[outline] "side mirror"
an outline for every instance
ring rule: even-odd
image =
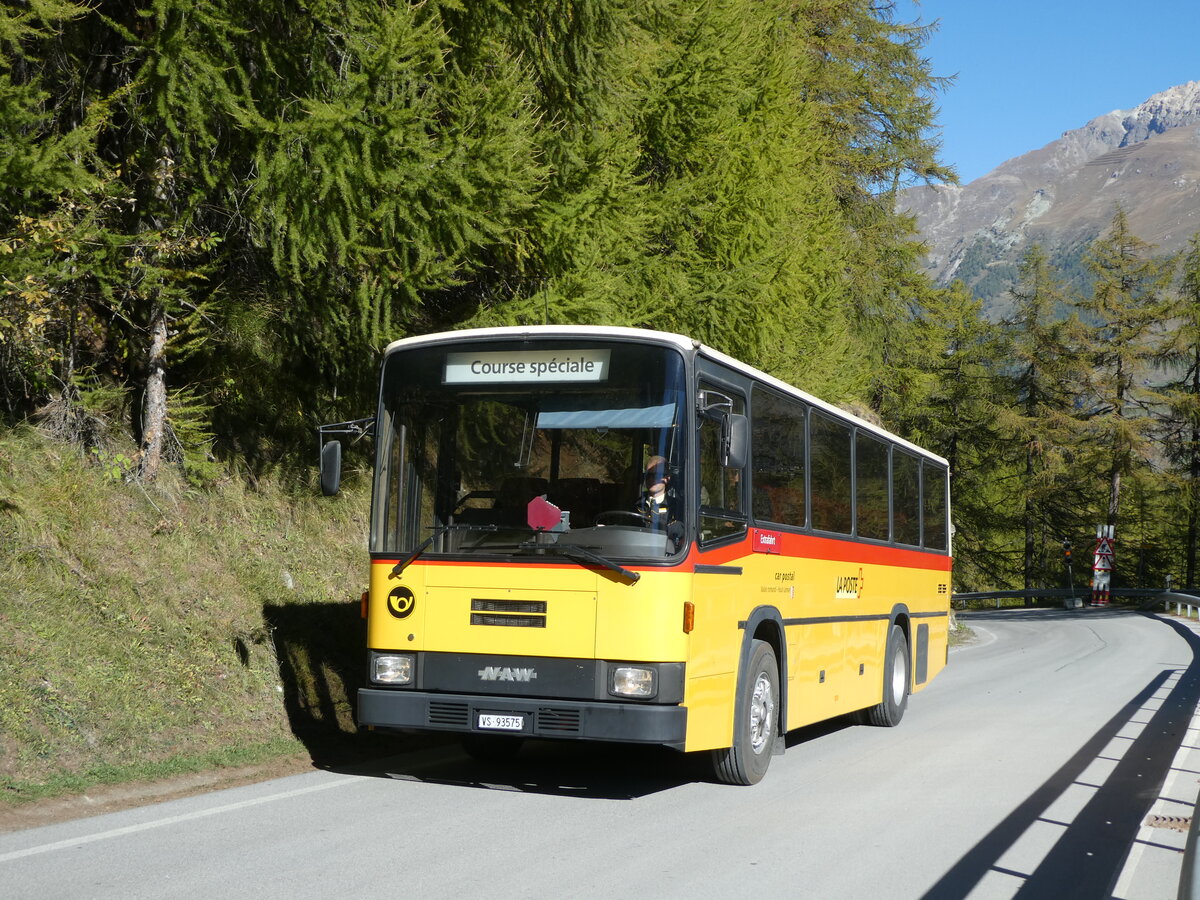
[[[746,464],[748,458],[749,442],[749,422],[746,416],[741,414],[727,414],[722,420],[722,436],[724,455],[723,465],[728,468],[743,468]]]
[[[339,493],[340,487],[341,465],[341,455],[342,447],[339,440],[331,440],[323,445],[320,452],[320,483],[321,491],[324,496],[333,496]]]

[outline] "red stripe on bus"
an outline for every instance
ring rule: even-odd
[[[892,546],[882,546],[858,541],[782,532],[781,553],[769,555],[781,559],[808,559],[888,566],[950,572],[952,568],[952,556]],[[718,549],[701,552],[693,545],[687,557],[675,566],[640,566],[636,564],[624,564],[631,571],[651,571],[690,570],[696,565],[728,565],[753,556],[752,537],[748,534],[745,539]],[[417,559],[410,565],[435,567],[468,565],[474,567],[505,568],[556,567],[563,564],[559,561],[536,562],[529,560],[507,562]],[[400,557],[373,559],[372,565],[395,565]],[[604,568],[593,564],[586,568]]]
[[[784,532],[778,532],[782,537],[779,554],[769,554],[782,558],[809,559],[923,569],[950,572],[952,567],[952,556],[893,546],[883,546],[859,541]],[[726,564],[747,558],[753,554],[752,536],[721,549],[696,554],[694,561],[701,564]]]

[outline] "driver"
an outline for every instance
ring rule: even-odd
[[[651,527],[665,527],[673,518],[669,493],[670,474],[667,470],[666,459],[658,454],[649,458],[644,473],[644,489],[636,504],[637,511],[646,517]]]

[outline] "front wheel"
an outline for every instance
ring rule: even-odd
[[[908,644],[903,629],[895,624],[891,629],[885,654],[884,671],[883,698],[878,705],[868,710],[867,720],[874,726],[892,727],[899,724],[906,710],[910,685],[910,668]]]
[[[766,773],[778,734],[779,720],[779,669],[773,649],[764,641],[754,640],[751,646],[750,663],[738,700],[738,717],[734,724],[733,747],[712,751],[713,771],[719,780],[728,784],[749,785],[758,783]]]

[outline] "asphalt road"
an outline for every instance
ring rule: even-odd
[[[695,760],[666,751],[554,744],[531,745],[513,765],[482,765],[449,748],[404,753],[354,771],[321,771],[0,836],[0,896],[7,898],[270,897],[410,896],[425,897],[810,897],[815,898],[1174,897],[1184,833],[1145,825],[1147,815],[1190,816],[1200,776],[1200,749],[1190,761],[1188,731],[1200,694],[1194,627],[1121,610],[983,612],[967,619],[979,640],[951,654],[951,665],[926,691],[912,698],[903,724],[891,730],[839,721],[793,733],[762,784],[747,789],[712,783]]]

